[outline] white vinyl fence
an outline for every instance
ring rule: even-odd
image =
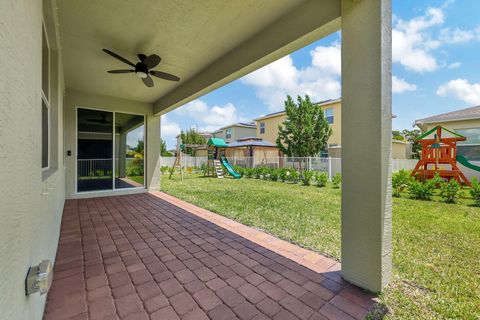
[[[319,171],[328,173],[329,178],[333,177],[336,173],[341,173],[341,158],[313,157],[264,157],[260,158],[250,157],[235,157],[227,159],[232,166],[249,167],[259,167],[263,166],[275,168],[295,168],[300,171],[303,170],[308,170]],[[412,159],[392,159],[392,171],[396,172],[403,169],[408,170],[412,170],[416,165],[418,160]],[[189,168],[196,169],[207,163],[207,157],[200,157],[182,156],[182,164],[183,168]],[[175,157],[161,157],[161,166],[166,166],[170,167],[174,165]]]

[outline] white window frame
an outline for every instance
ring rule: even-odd
[[[232,135],[232,128],[226,128],[225,133],[226,140],[227,139],[231,139]]]
[[[260,122],[259,125],[259,133],[261,134],[265,134],[266,128],[265,122]]]
[[[41,98],[43,102],[47,108],[47,139],[48,143],[47,156],[47,166],[43,168],[43,164],[41,162],[42,171],[46,171],[50,169],[51,159],[51,154],[50,150],[51,146],[51,130],[50,126],[51,122],[51,114],[50,103],[49,99],[51,95],[51,85],[50,81],[51,77],[50,71],[51,67],[51,60],[50,47],[47,33],[45,27],[44,21],[42,21],[42,43],[44,34],[47,47],[48,57],[48,66],[47,70],[48,76],[47,75],[48,89],[48,98],[43,89],[43,81],[41,87]],[[41,157],[41,161],[43,161],[43,137],[42,135]],[[43,80],[43,71],[44,73],[43,66],[43,61],[42,64],[42,82]],[[43,126],[43,114],[42,116],[42,128]],[[43,111],[43,106],[41,103],[42,113]],[[42,49],[43,51],[43,44]]]
[[[332,125],[333,124],[335,120],[334,113],[334,109],[332,108],[326,108],[324,109],[324,113],[325,119],[326,119],[328,123]],[[327,110],[331,110],[332,111],[332,115],[331,116],[327,116]],[[332,123],[328,122],[328,118],[331,117],[332,119]]]

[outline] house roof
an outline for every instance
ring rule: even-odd
[[[257,121],[266,119],[277,116],[285,114],[285,111],[283,110],[281,111],[280,111],[261,116],[257,118],[253,120],[256,121]],[[313,103],[318,106],[322,106],[331,104],[336,103],[341,101],[341,98],[336,98],[338,99],[329,99],[318,102]]]
[[[480,119],[480,105],[472,107],[455,111],[441,114],[421,119],[415,121],[415,125],[421,125],[425,123],[437,123],[453,121],[464,120]]]
[[[266,141],[259,139],[247,139],[249,140],[241,139],[243,140],[238,140],[234,142],[229,143],[228,147],[246,147],[250,146],[269,147],[276,147],[276,145],[268,141]]]
[[[212,133],[216,133],[220,132],[225,129],[232,127],[239,127],[252,128],[256,128],[256,124],[253,122],[240,122],[232,124],[222,127]]]

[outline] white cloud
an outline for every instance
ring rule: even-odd
[[[443,24],[444,18],[443,7],[441,8],[428,8],[423,16],[416,17],[410,20],[405,21],[400,19],[396,20],[392,33],[392,57],[393,61],[402,64],[406,69],[417,72],[424,72],[433,71],[438,68],[438,63],[431,51],[440,47],[441,42],[432,38],[427,32],[429,28]]]
[[[242,78],[242,82],[255,87],[257,96],[272,111],[284,110],[284,102],[287,95],[295,96],[309,94],[313,101],[319,101],[331,98],[336,98],[340,96],[341,52],[339,44],[335,44],[327,47],[319,46],[310,52],[312,60],[311,65],[304,69],[300,69],[294,66],[292,58],[288,55]]]
[[[161,118],[161,135],[163,139],[167,139],[176,137],[180,132],[181,130],[179,124],[175,122],[170,122],[167,117],[167,115],[162,115]]]
[[[461,66],[461,62],[456,62],[449,64],[447,67],[447,68],[452,69],[459,68]]]
[[[202,100],[198,99],[188,103],[174,111],[178,115],[188,116],[195,121],[199,130],[204,131],[211,131],[223,126],[244,120],[238,115],[236,107],[232,103],[228,103],[223,106],[210,106]]]
[[[452,29],[450,28],[445,28],[440,31],[440,39],[443,43],[450,44],[454,44],[465,43],[475,39],[479,39],[480,35],[480,29],[478,28],[474,30],[464,30],[457,28]]]
[[[472,105],[476,105],[480,104],[480,83],[470,83],[465,79],[455,79],[457,80],[452,80],[442,85],[438,88],[436,93],[441,96],[446,96],[450,95],[455,97],[467,103]]]
[[[415,91],[417,88],[418,87],[414,84],[409,83],[403,79],[395,76],[392,76],[392,92],[395,93],[402,93],[408,91]]]

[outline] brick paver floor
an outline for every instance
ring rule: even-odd
[[[44,316],[45,320],[56,319],[152,319],[158,320],[183,319],[362,319],[375,304],[375,297],[342,280],[339,274],[340,264],[332,260],[162,193],[146,193],[134,195],[73,200],[66,200],[61,229],[61,234],[54,271],[54,280],[48,298]]]

